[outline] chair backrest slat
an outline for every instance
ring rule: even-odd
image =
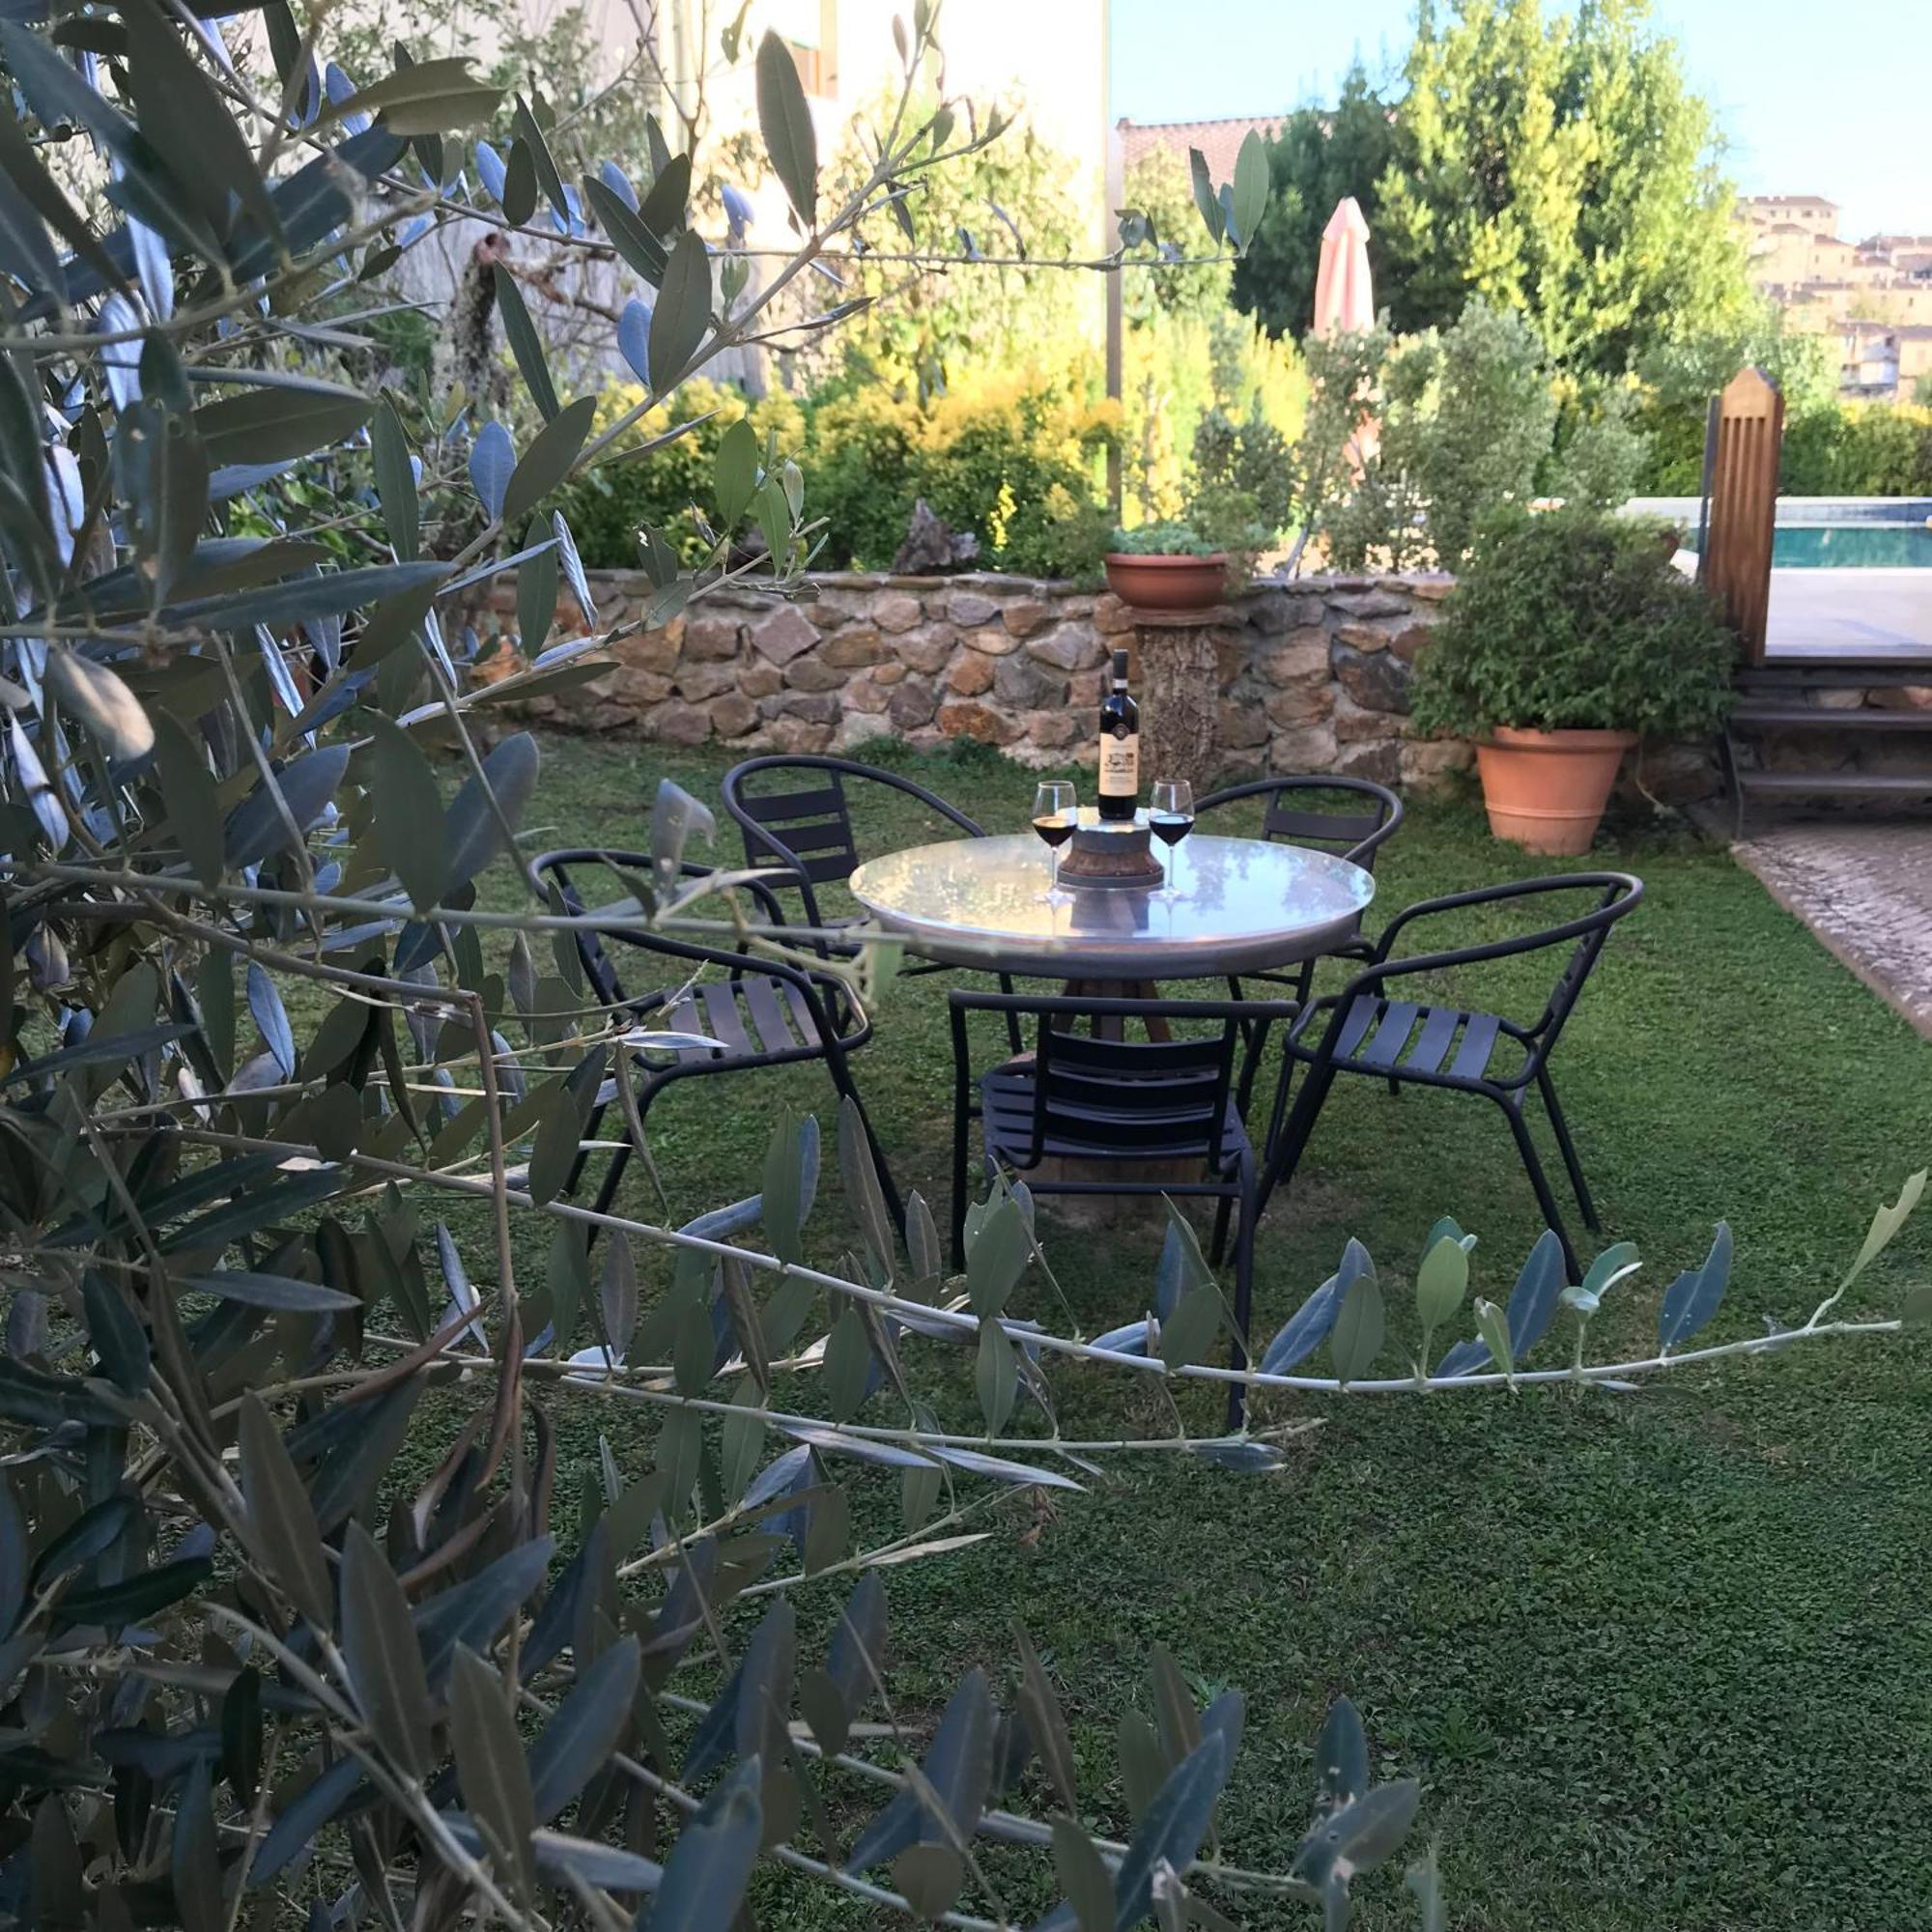
[[[830,785],[813,790],[775,795],[739,794],[740,821],[747,862],[753,865],[775,859],[788,866],[803,860],[800,867],[814,884],[847,879],[860,863],[854,831],[842,783],[835,777]]]
[[[842,784],[835,774],[829,781],[815,788],[789,792],[742,792],[739,800],[747,813],[764,824],[835,815],[845,810],[845,799]]]
[[[891,772],[829,754],[773,755],[750,759],[727,771],[722,788],[724,807],[740,827],[748,866],[781,864],[802,875],[807,918],[815,923],[820,917],[812,886],[846,881],[862,862],[847,795],[847,781],[855,780],[913,797],[969,836],[983,837],[982,829],[959,810],[914,781]],[[760,790],[761,785],[782,785],[783,790]]]
[[[1059,1029],[1052,1015],[1040,1015],[1036,1056],[1034,1140],[1036,1150],[1063,1140],[1103,1156],[1133,1157],[1155,1148],[1201,1157],[1217,1168],[1222,1158],[1226,1114],[1239,1032],[1237,1021],[1224,1020],[1211,1032],[1177,1039],[1141,1041],[1096,1038]],[[1185,1018],[1184,1002],[1165,1009],[1178,1018]]]
[[[1170,1122],[1151,1117],[1115,1115],[1091,1117],[1075,1114],[1055,1118],[1045,1139],[1056,1146],[1066,1145],[1079,1149],[1083,1156],[1098,1159],[1152,1158],[1157,1154],[1176,1159],[1201,1158],[1218,1167],[1217,1140],[1196,1121]]]
[[[852,838],[849,828],[835,823],[784,828],[781,835],[783,844],[795,860],[826,867],[837,866],[845,868],[830,876],[844,876],[852,867]]]
[[[1606,923],[1584,934],[1575,943],[1553,987],[1544,1014],[1535,1031],[1542,1036],[1543,1051],[1547,1052],[1570,1015],[1606,942],[1609,927]],[[1615,902],[1616,893],[1606,892],[1602,903],[1606,907]]]
[[[1156,1080],[1136,1081],[1114,1075],[1089,1075],[1056,1067],[1045,1075],[1049,1109],[1096,1109],[1119,1108],[1124,1100],[1169,1117],[1192,1116],[1205,1119],[1213,1102],[1217,1081],[1212,1067],[1181,1076],[1165,1076]]]
[[[1351,846],[1377,832],[1382,820],[1378,816],[1288,810],[1272,804],[1264,817],[1264,831],[1269,838],[1293,842]]]
[[[1264,800],[1263,835],[1268,838],[1334,851],[1372,870],[1376,852],[1400,824],[1404,810],[1395,792],[1372,781],[1330,774],[1281,775],[1226,787],[1199,801],[1202,815],[1249,798]]]
[[[1104,1037],[1060,1029],[1053,1036],[1053,1063],[1056,1068],[1112,1074],[1139,1079],[1181,1077],[1206,1064],[1213,1042],[1198,1037],[1145,1041]]]

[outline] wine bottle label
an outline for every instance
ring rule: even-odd
[[[1100,745],[1098,790],[1101,795],[1109,797],[1135,797],[1138,792],[1138,733],[1119,737],[1103,734]]]

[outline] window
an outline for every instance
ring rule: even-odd
[[[832,90],[825,85],[825,63],[821,48],[801,44],[795,41],[787,43],[805,92],[810,96],[827,96]]]
[[[789,49],[807,95],[830,99],[838,95],[838,32],[837,0],[783,0],[771,14],[773,25]]]

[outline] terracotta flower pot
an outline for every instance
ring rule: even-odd
[[[1112,552],[1104,559],[1109,587],[1124,603],[1138,608],[1166,611],[1190,611],[1208,609],[1223,601],[1226,591],[1228,555],[1218,553],[1203,556],[1176,554],[1138,554]]]
[[[1638,742],[1634,732],[1590,729],[1539,730],[1498,726],[1488,741],[1477,745],[1478,764],[1492,833],[1540,853],[1577,856],[1589,849],[1625,753]]]

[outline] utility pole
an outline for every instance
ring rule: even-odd
[[[1112,112],[1111,67],[1111,0],[1100,0],[1104,173],[1103,245],[1116,239],[1113,226],[1115,214],[1124,202],[1123,141]],[[1123,296],[1122,270],[1118,265],[1105,272],[1105,385],[1107,398],[1118,405],[1122,399],[1123,366]],[[1112,516],[1119,522],[1122,506],[1122,456],[1117,440],[1109,445],[1107,459],[1107,495]]]

